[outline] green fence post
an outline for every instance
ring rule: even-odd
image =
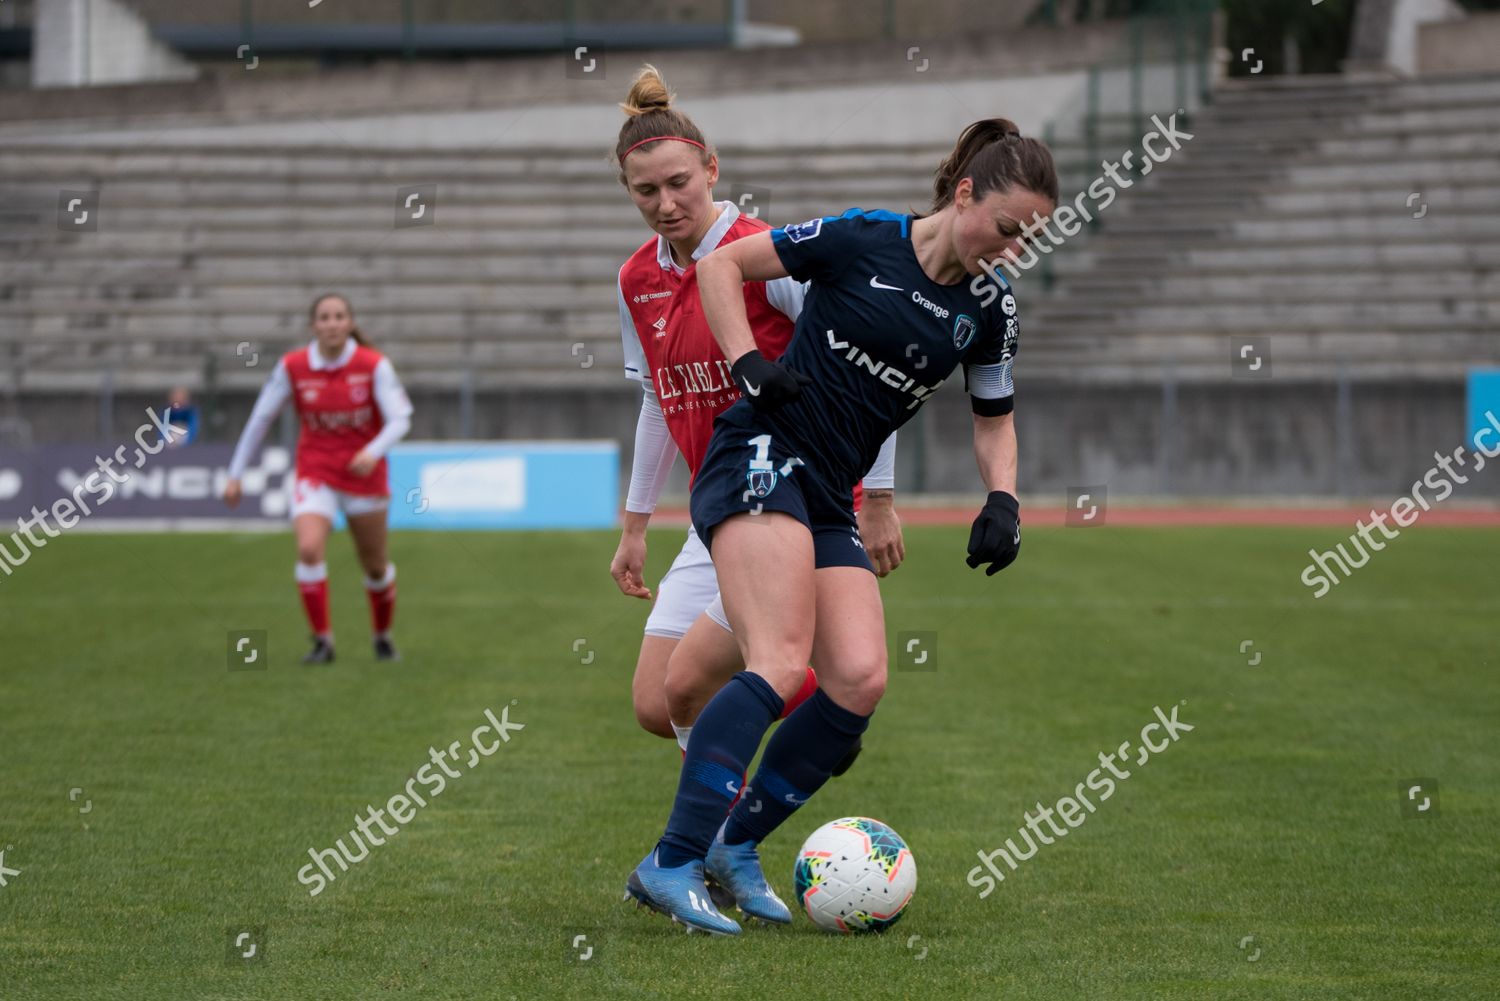
[[[1130,113],[1133,131],[1138,134],[1144,132],[1144,15],[1133,15],[1130,20]]]
[[[1197,42],[1197,51],[1196,56],[1199,102],[1206,104],[1211,101],[1209,61],[1212,57],[1212,45],[1214,9],[1208,2],[1200,2],[1197,14],[1195,35]]]
[[[1085,147],[1088,160],[1085,170],[1085,176],[1095,169],[1095,165],[1099,162],[1099,146],[1098,125],[1100,113],[1100,99],[1101,71],[1097,64],[1089,67],[1084,124]]]
[[[1187,90],[1187,41],[1184,33],[1190,30],[1190,22],[1184,0],[1173,0],[1173,25],[1172,32],[1174,79],[1174,107],[1189,109],[1186,98]]]

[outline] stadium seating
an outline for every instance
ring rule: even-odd
[[[1102,227],[1081,249],[1059,255],[1055,293],[1027,312],[1033,339],[1074,355],[1076,364],[1159,369],[1163,358],[1176,358],[1179,374],[1224,373],[1230,338],[1272,338],[1279,375],[1328,376],[1342,364],[1365,379],[1394,376],[1457,380],[1469,365],[1500,361],[1493,317],[1500,304],[1500,174],[1500,80],[1489,78],[1397,82],[1306,78],[1221,86],[1214,106],[1193,124],[1194,140],[1108,212]]]
[[[120,387],[155,387],[200,371],[211,356],[223,386],[248,390],[264,376],[244,359],[301,340],[307,304],[317,292],[336,287],[354,299],[362,322],[415,386],[615,386],[619,356],[613,283],[618,264],[645,236],[601,149],[420,151],[350,150],[330,123],[329,143],[321,148],[218,145],[120,148],[68,144],[0,149],[0,187],[6,214],[0,240],[9,261],[0,280],[0,347],[16,387],[43,391],[93,387],[107,369]],[[1230,86],[1189,125],[1196,138],[1103,213],[1100,227],[1073,240],[1054,260],[1051,288],[1028,273],[1024,278],[1027,372],[1080,371],[1126,379],[1171,357],[1185,376],[1197,369],[1223,375],[1230,337],[1275,337],[1277,366],[1323,370],[1342,359],[1361,369],[1454,378],[1469,362],[1498,360],[1488,313],[1500,303],[1500,176],[1500,79],[1394,83],[1304,79]],[[922,209],[942,147],[823,146],[771,151],[723,146],[722,198],[743,178],[775,190],[771,221],[786,222],[855,205]],[[100,230],[68,234],[58,222],[58,190],[99,190]],[[436,182],[438,226],[395,227],[399,186]],[[1095,147],[1113,160],[1140,143],[1134,121],[1110,119]],[[1092,177],[1077,142],[1060,145],[1068,198]]]

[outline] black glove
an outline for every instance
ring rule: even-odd
[[[739,358],[730,369],[732,379],[757,412],[767,413],[777,410],[800,396],[802,386],[810,384],[812,380],[805,375],[767,360],[758,350],[751,350]]]
[[[972,525],[968,548],[967,566],[977,568],[984,563],[990,563],[985,575],[991,576],[1010,565],[1017,557],[1020,546],[1019,504],[1015,497],[1005,491],[995,491],[990,493],[983,509]]]

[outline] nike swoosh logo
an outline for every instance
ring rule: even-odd
[[[745,382],[745,389],[751,397],[758,397],[760,393],[760,387],[756,387],[746,379]]]
[[[871,276],[870,285],[873,288],[900,291],[905,291],[902,288],[880,282],[877,276]]]
[[[731,782],[725,782],[726,787],[731,794],[738,795],[740,790]]]

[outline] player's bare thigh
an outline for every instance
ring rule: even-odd
[[[358,515],[347,515],[346,518],[359,560],[366,576],[370,578],[379,578],[385,574],[388,564],[388,534],[387,513],[382,510]]]
[[[812,648],[814,625],[814,556],[811,532],[793,516],[777,512],[766,512],[757,515],[741,514],[730,517],[713,530],[712,553],[725,610],[747,669],[760,675],[786,700],[802,685]]]
[[[834,702],[855,714],[870,715],[885,692],[887,674],[887,653],[882,604],[876,577],[866,569],[851,567],[828,567],[816,571],[816,632],[813,644],[813,663],[817,665],[819,685]]]

